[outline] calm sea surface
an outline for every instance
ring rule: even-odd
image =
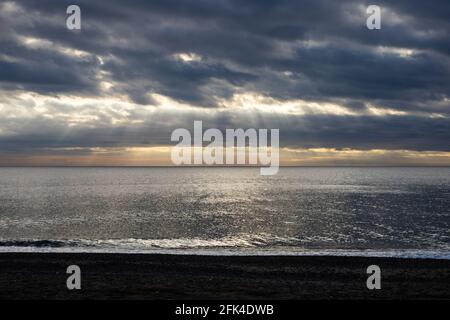
[[[257,168],[0,168],[0,251],[106,251],[129,252],[198,252],[214,254],[337,254],[421,256],[450,258],[450,168],[281,168],[279,174],[272,176],[261,176]]]

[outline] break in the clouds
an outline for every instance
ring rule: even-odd
[[[103,148],[122,151],[128,148],[163,146],[169,144],[170,132],[177,127],[190,128],[194,120],[203,120],[205,126],[220,128],[280,128],[280,145],[289,150],[315,150],[406,150],[417,159],[422,152],[449,152],[450,130],[450,5],[447,0],[420,1],[404,0],[376,2],[382,9],[382,30],[366,29],[366,9],[372,2],[356,0],[340,1],[308,0],[274,1],[238,0],[82,1],[18,0],[0,2],[0,156],[2,164],[12,164],[22,157],[78,156],[91,155]],[[65,27],[66,9],[69,4],[79,4],[82,14],[82,30],[72,32]],[[440,163],[449,164],[447,156]]]

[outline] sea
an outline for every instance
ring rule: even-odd
[[[450,259],[450,167],[282,167],[275,176],[261,176],[258,168],[240,167],[85,167],[20,168],[3,167],[0,171],[0,252],[88,252],[235,255],[328,255]]]

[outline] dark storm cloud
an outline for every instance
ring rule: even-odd
[[[450,123],[449,119],[437,119],[409,116],[396,116],[380,117],[364,116],[360,117],[348,116],[337,117],[329,116],[309,116],[293,124],[289,125],[289,130],[284,130],[283,140],[286,145],[291,147],[314,148],[320,147],[329,148],[353,148],[362,150],[379,149],[404,149],[422,151],[432,150],[437,151],[449,151],[450,134],[449,129]]]
[[[60,53],[47,49],[36,49],[31,51],[22,48],[15,43],[8,43],[8,41],[3,41],[2,53],[14,57],[12,61],[0,60],[0,83],[2,88],[18,89],[23,89],[45,94],[52,93],[63,93],[65,92],[78,93],[97,92],[96,70],[99,65],[99,61],[94,58],[77,59],[76,61]],[[18,57],[23,60],[14,61]]]
[[[349,148],[364,150],[377,149],[402,149],[422,151],[449,151],[448,142],[450,138],[450,120],[446,118],[435,119],[431,118],[414,116],[351,116],[317,115],[298,116],[292,115],[281,117],[277,115],[261,117],[246,113],[238,114],[230,112],[226,112],[219,115],[213,115],[203,118],[203,129],[212,128],[218,128],[223,131],[228,128],[266,127],[270,124],[269,128],[281,128],[280,135],[280,146],[292,148],[334,148],[338,149]],[[25,149],[27,153],[37,152],[46,148],[74,148],[149,146],[172,144],[170,137],[173,130],[180,127],[184,127],[192,131],[194,120],[199,120],[200,114],[192,114],[181,119],[175,119],[164,113],[154,114],[152,122],[139,125],[110,127],[106,125],[95,127],[84,126],[73,130],[55,120],[41,118],[32,123],[26,125],[26,129],[20,134],[7,137],[0,137],[0,149],[4,154],[18,152]],[[17,119],[16,126],[23,124]]]
[[[77,1],[82,9],[83,29],[79,34],[64,29],[65,8],[71,1],[15,1],[23,10],[23,15],[10,16],[9,26],[14,36],[26,36],[42,38],[103,57],[114,57],[100,67],[93,62],[83,65],[76,59],[55,59],[51,54],[41,57],[37,51],[35,59],[23,61],[29,66],[9,65],[5,70],[18,70],[17,76],[9,81],[7,72],[1,79],[5,85],[19,81],[29,84],[25,88],[33,91],[35,87],[52,92],[69,88],[63,84],[59,86],[54,82],[72,81],[74,91],[84,84],[94,85],[88,80],[82,81],[78,78],[92,79],[88,74],[101,69],[110,73],[111,79],[117,82],[116,90],[125,92],[137,103],[149,103],[147,93],[159,93],[181,101],[204,106],[214,106],[216,98],[227,98],[238,88],[250,89],[281,98],[332,99],[336,97],[399,100],[403,101],[426,100],[431,102],[449,94],[450,85],[448,19],[448,2],[435,0],[432,5],[408,1],[382,1],[378,4],[390,11],[384,15],[382,31],[370,31],[365,28],[365,1],[197,1]],[[426,50],[407,59],[398,55],[377,53],[373,46],[384,46]],[[178,53],[196,53],[205,59],[198,63],[174,63],[172,55]],[[319,47],[296,47],[296,41],[323,41]],[[28,57],[28,48],[16,46],[13,50],[18,57]],[[287,78],[280,75],[285,71],[295,72],[294,77]],[[392,9],[399,18],[400,22],[392,18]],[[221,84],[222,91],[214,85],[218,80]]]
[[[360,111],[371,105],[407,112],[436,113],[448,118],[450,89],[450,5],[447,0],[423,1],[416,0],[376,1],[383,9],[382,30],[370,31],[365,27],[365,8],[373,2],[361,0],[334,1],[316,0],[265,1],[261,0],[205,0],[75,1],[82,9],[82,32],[69,31],[65,27],[66,7],[74,1],[16,0],[17,10],[0,12],[0,88],[4,90],[22,90],[49,94],[68,93],[81,96],[104,96],[110,92],[124,94],[136,104],[152,103],[150,93],[160,94],[181,102],[203,107],[216,107],[220,100],[229,98],[238,92],[254,92],[281,100],[300,99],[311,101],[340,103],[350,109]],[[448,150],[449,127],[447,118],[411,115],[375,117],[363,116],[322,116],[269,117],[254,125],[283,128],[282,142],[287,146],[378,148],[405,148],[417,150]],[[50,147],[136,145],[165,143],[175,125],[168,123],[164,128],[148,123],[152,130],[141,127],[116,127],[80,128],[67,133],[63,125],[35,118],[34,132],[25,132],[0,139],[0,149]],[[249,124],[221,114],[212,123],[220,128],[225,122],[231,127],[249,127]],[[33,47],[23,41],[27,38],[43,39],[51,43]],[[196,54],[201,60],[181,61],[176,54]],[[63,48],[77,49],[87,54],[79,56],[67,54]],[[111,91],[105,91],[99,83],[103,80],[113,83]],[[193,120],[185,115],[179,126],[189,127]],[[406,56],[400,48],[409,52]],[[65,138],[56,140],[61,134]]]
[[[450,66],[448,61],[443,61],[436,57],[432,58],[431,54],[418,54],[411,58],[404,58],[392,55],[386,55],[381,58],[370,50],[360,50],[332,46],[325,48],[316,48],[298,51],[296,63],[290,65],[290,69],[305,74],[308,78],[313,79],[320,94],[319,96],[330,97],[357,98],[387,100],[396,100],[404,102],[439,100],[446,96],[450,96]]]

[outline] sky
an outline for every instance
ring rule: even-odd
[[[280,129],[280,156],[282,165],[450,165],[450,4],[448,0],[342,1],[307,0],[274,1],[262,0],[194,0],[78,1],[19,0],[0,2],[0,166],[103,165],[170,165],[171,133],[176,128],[192,129],[194,120],[203,120],[203,128],[253,128]],[[66,25],[66,7],[76,3],[81,9],[81,30],[67,30]],[[368,30],[366,9],[371,3],[381,7],[381,30]]]

